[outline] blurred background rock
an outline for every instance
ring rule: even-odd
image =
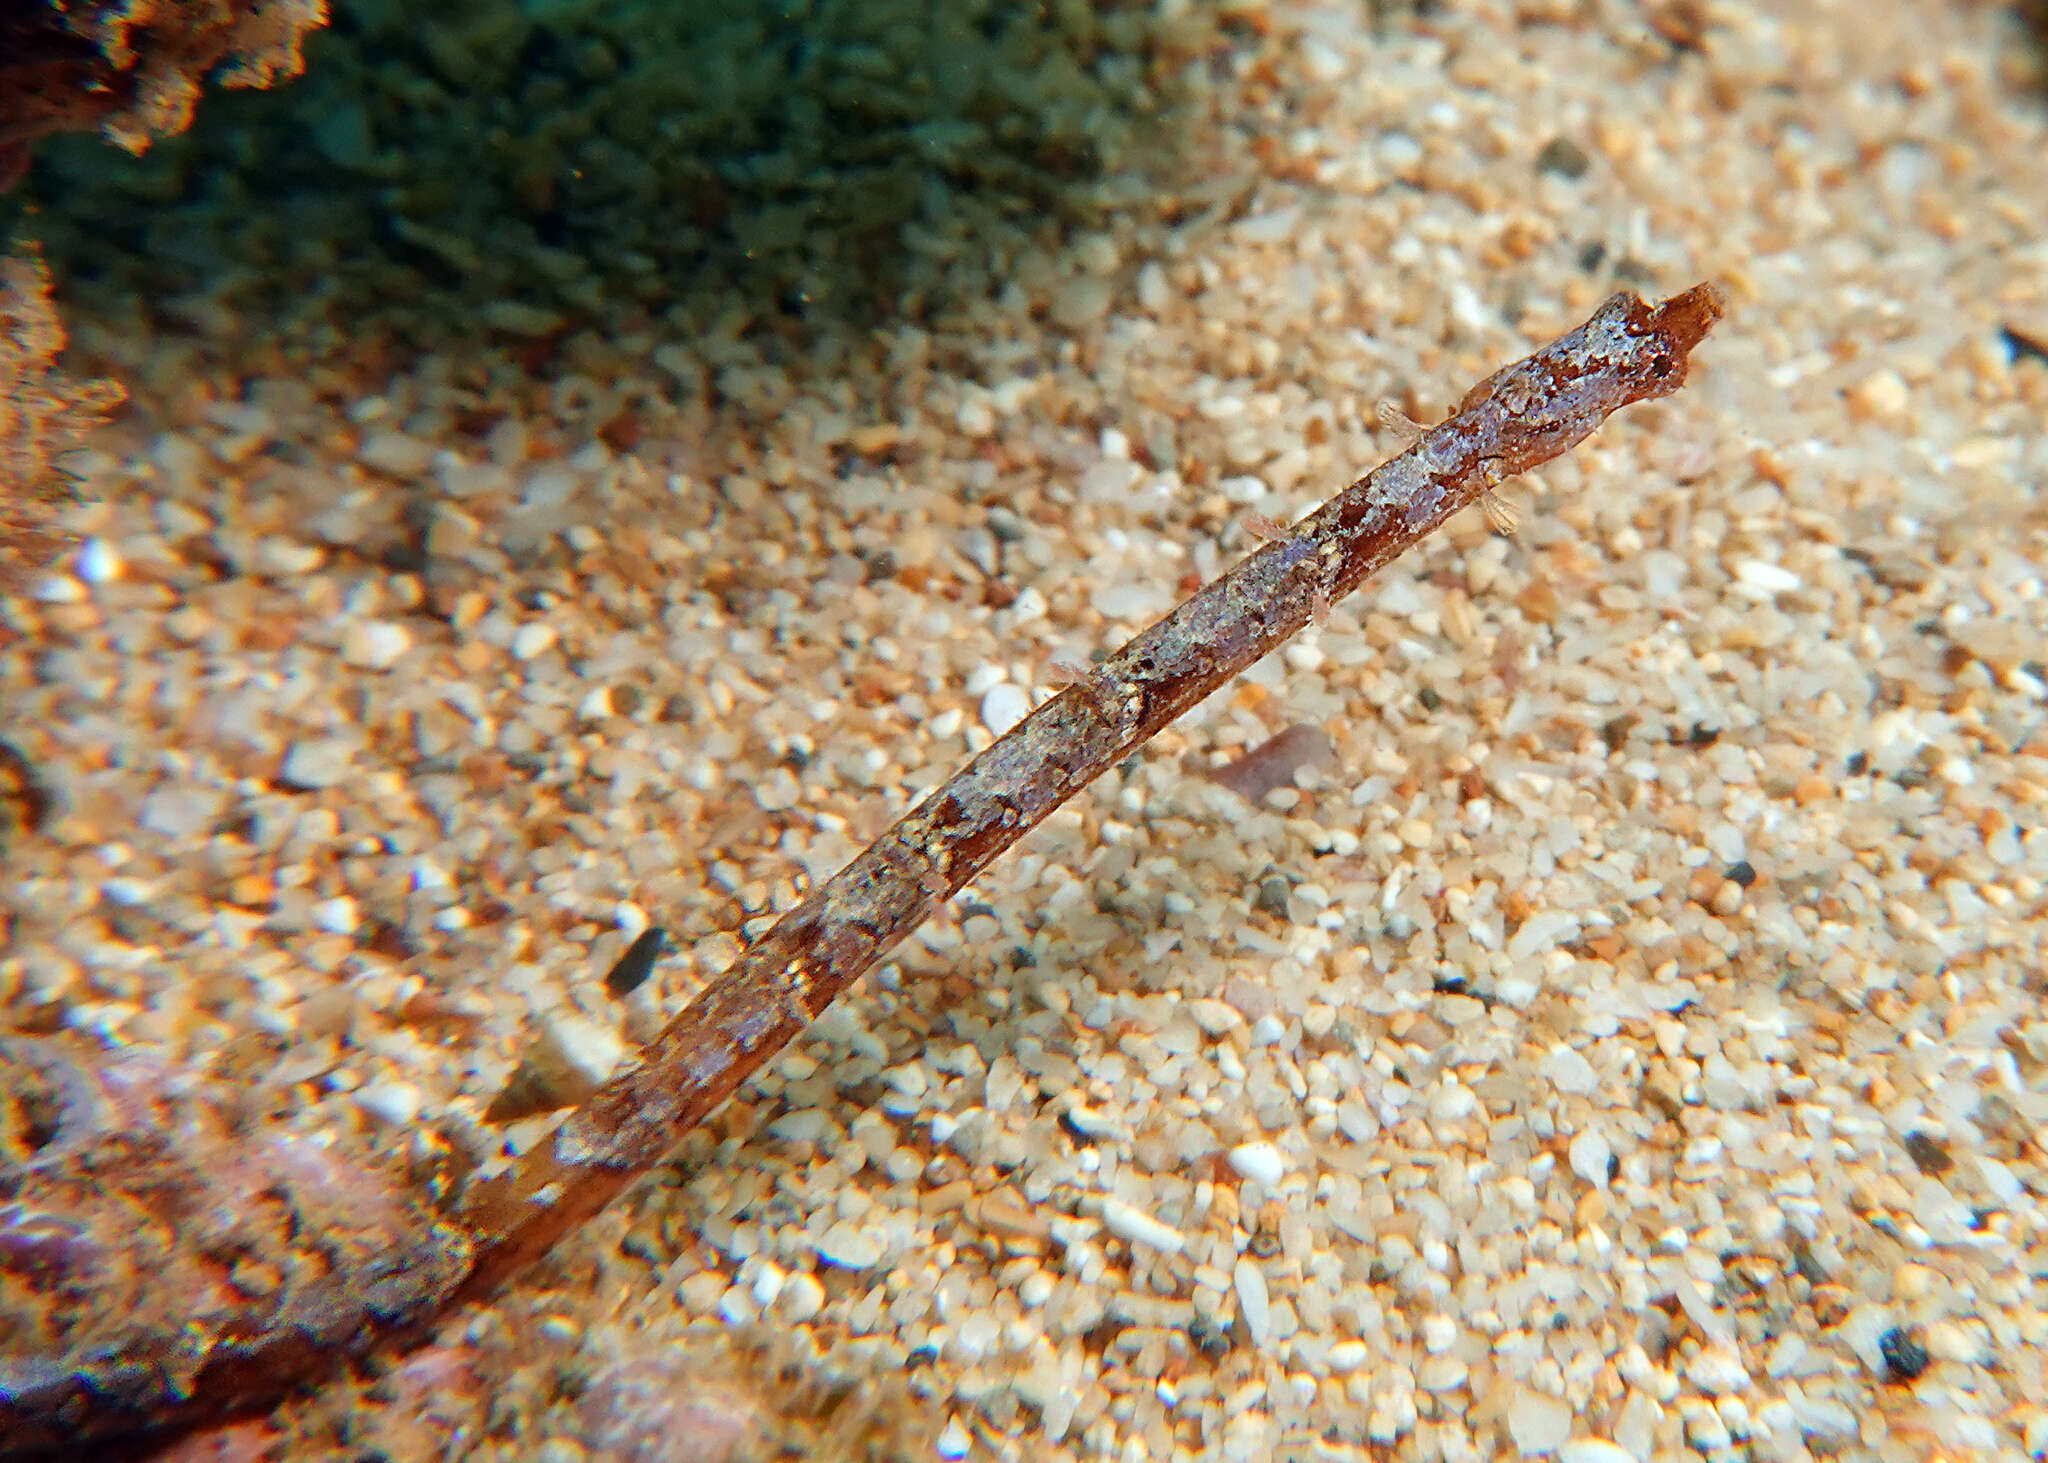
[[[678,325],[804,317],[821,310],[853,322],[914,316],[934,300],[998,287],[1028,251],[1057,241],[1063,229],[1141,200],[1173,142],[1169,119],[1177,77],[1196,63],[1215,16],[1202,8],[1063,0],[1035,6],[980,0],[819,0],[795,4],[595,0],[456,0],[424,13],[394,0],[346,0],[306,42],[306,76],[287,87],[208,95],[191,128],[131,158],[89,134],[46,139],[5,206],[15,230],[29,207],[64,295],[100,316],[131,311],[225,336],[296,330],[315,317],[431,347],[486,334],[540,340],[624,308],[681,313]]]

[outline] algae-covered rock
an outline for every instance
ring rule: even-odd
[[[9,185],[27,166],[29,146],[39,138],[60,131],[98,129],[119,145],[139,153],[155,138],[182,132],[189,123],[203,82],[210,79],[230,87],[259,87],[300,72],[302,37],[326,21],[326,0],[84,0],[62,5],[40,0],[0,0],[0,190]]]
[[[57,370],[54,362],[66,339],[49,297],[49,275],[36,254],[0,257],[0,589],[52,556],[62,541],[53,524],[55,509],[69,495],[62,459],[76,445],[83,431],[122,398],[121,389],[108,382],[77,382]]]
[[[593,297],[666,309],[699,293],[742,293],[756,310],[890,313],[907,280],[977,259],[1000,280],[1012,240],[1117,206],[1145,148],[1160,140],[1162,69],[1151,64],[1166,26],[1151,6],[852,0],[714,5],[656,0],[445,0],[428,11],[392,0],[362,0],[308,45],[304,81],[271,94],[217,99],[191,133],[133,163],[70,143],[44,151],[28,191],[49,203],[48,245],[65,278],[127,276],[130,294],[203,292],[224,276],[291,309],[314,297],[356,323],[387,302],[408,302],[407,332],[437,310],[452,321],[495,299],[578,316]],[[123,220],[112,237],[83,223],[91,217]]]

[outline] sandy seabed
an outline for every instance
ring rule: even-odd
[[[424,1127],[523,1148],[550,1120],[484,1121],[522,1062],[586,1086],[734,959],[741,942],[1054,685],[1047,668],[1121,642],[1252,545],[1245,514],[1291,519],[1399,446],[1376,403],[1433,421],[1489,370],[1575,323],[1618,284],[1661,295],[1711,277],[1733,302],[1681,396],[1624,413],[1568,459],[1506,489],[1522,527],[1504,539],[1471,513],[1076,800],[939,914],[660,1172],[515,1289],[385,1375],[348,1380],[178,1456],[718,1460],[776,1456],[1148,1459],[2014,1457],[2048,1452],[2048,1031],[2040,948],[2048,917],[2048,434],[2048,105],[2003,8],[1900,0],[1780,5],[1696,6],[1446,5],[1418,23],[1365,28],[1355,7],[1262,7],[1203,90],[1209,195],[1027,257],[997,297],[849,340],[666,334],[659,318],[590,333],[552,383],[415,359],[394,375],[347,349],[285,364],[98,338],[138,403],[87,454],[80,550],[0,611],[0,728],[55,793],[53,818],[10,844],[0,1010],[13,1025],[63,1025],[266,1091],[296,1127],[396,1152]],[[1330,753],[1256,805],[1199,774],[1301,725]],[[650,920],[679,945],[640,991],[615,1000],[601,976]]]

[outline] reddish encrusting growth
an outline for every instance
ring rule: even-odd
[[[0,1036],[0,1455],[96,1456],[98,1439],[207,1421],[266,1405],[302,1380],[434,1317],[468,1268],[469,1236],[421,1202],[404,1175],[234,1110],[232,1091],[137,1053],[107,1052],[67,1039]]]
[[[465,1290],[480,1295],[537,1257],[654,1163],[925,916],[1070,796],[1442,523],[1506,479],[1571,449],[1615,410],[1680,388],[1691,352],[1724,310],[1718,290],[1703,284],[1654,307],[1626,291],[1609,299],[1585,324],[1477,385],[1452,416],[1131,641],[1080,684],[1049,699],[783,918],[646,1048],[637,1064],[608,1083],[506,1176],[482,1187],[466,1213],[478,1234],[478,1261]]]

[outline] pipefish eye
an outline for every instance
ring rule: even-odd
[[[1659,353],[1653,357],[1650,366],[1651,374],[1658,379],[1663,379],[1670,375],[1674,367],[1673,359],[1667,354]]]

